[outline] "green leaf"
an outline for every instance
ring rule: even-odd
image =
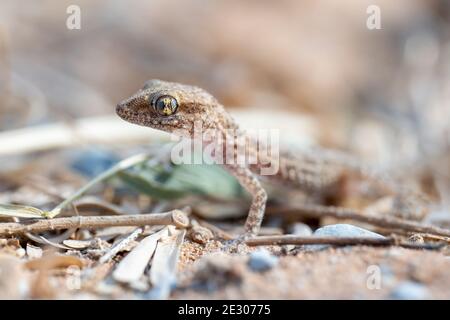
[[[231,175],[218,165],[180,165],[175,167],[173,173],[165,185],[184,190],[189,190],[194,193],[207,195],[213,197],[226,200],[234,198],[242,194],[242,190],[240,185]]]
[[[231,199],[242,194],[242,189],[238,182],[228,173],[218,165],[182,165],[175,165],[167,169],[161,166],[154,166],[150,167],[145,165],[117,174],[121,181],[138,191],[160,199],[176,199],[191,194],[205,195],[220,199]]]
[[[160,199],[172,200],[184,196],[186,192],[178,190],[165,187],[164,184],[158,182],[142,173],[137,173],[126,171],[118,173],[118,178],[130,187],[141,193],[147,194],[153,197]]]

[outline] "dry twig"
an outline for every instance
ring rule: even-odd
[[[303,216],[316,218],[331,217],[339,219],[345,219],[357,221],[388,229],[397,229],[414,232],[425,233],[442,236],[450,237],[450,230],[441,228],[412,221],[391,217],[377,217],[364,215],[356,210],[331,206],[311,205],[301,205],[303,206],[292,208],[281,208],[269,211],[271,214],[297,216],[295,217]]]
[[[40,220],[32,222],[0,223],[0,235],[5,235],[22,234],[26,232],[41,232],[50,230],[54,230],[76,228],[98,228],[114,226],[134,226],[157,225],[174,225],[180,228],[185,228],[190,224],[186,214],[179,210],[174,210],[164,213],[159,213],[132,215],[120,216],[78,216]]]
[[[395,244],[395,239],[388,237],[384,238],[364,237],[332,237],[328,236],[324,237],[314,236],[305,236],[285,235],[280,236],[261,236],[253,238],[246,240],[246,244],[250,246],[265,245],[299,245],[320,244],[343,245],[379,245],[383,246]]]
[[[399,241],[393,237],[380,238],[366,237],[332,237],[306,236],[284,235],[282,236],[261,236],[246,240],[246,244],[250,246],[269,245],[300,245],[323,244],[342,246],[347,245],[360,245],[383,246],[396,245],[413,249],[441,249],[446,244],[418,244]]]

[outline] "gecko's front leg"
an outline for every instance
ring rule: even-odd
[[[257,235],[260,229],[264,216],[265,209],[267,198],[267,194],[257,178],[248,168],[237,165],[230,165],[228,164],[224,166],[240,183],[252,196],[252,201],[248,215],[245,225],[245,238],[252,237]]]

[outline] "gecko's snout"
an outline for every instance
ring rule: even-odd
[[[136,112],[139,111],[141,103],[140,102],[135,96],[134,96],[127,99],[120,101],[116,106],[116,113],[117,115],[125,120],[128,120],[127,117]]]
[[[123,114],[124,107],[122,103],[120,103],[116,105],[116,114],[120,116],[122,115],[120,114]]]
[[[127,114],[127,110],[129,110],[129,107],[127,101],[122,101],[116,105],[116,113],[119,117],[124,118],[126,115]]]

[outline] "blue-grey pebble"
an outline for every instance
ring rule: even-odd
[[[316,236],[351,237],[369,237],[383,239],[385,237],[377,233],[349,224],[334,224],[332,225],[327,225],[316,230],[313,235]],[[309,250],[321,250],[330,246],[328,245],[306,245],[302,248]]]
[[[248,265],[254,271],[255,271],[259,272],[268,270],[276,266],[278,262],[278,258],[270,253],[268,250],[264,249],[259,249],[255,251],[251,253],[250,253]]]

